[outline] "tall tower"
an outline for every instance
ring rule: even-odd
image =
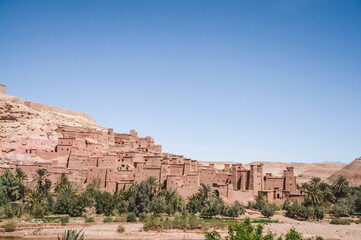
[[[258,165],[251,165],[250,168],[250,190],[253,190],[253,194],[258,196],[258,192],[263,190],[263,165],[262,163]]]
[[[285,180],[284,184],[285,186],[285,190],[290,191],[290,193],[295,193],[297,188],[296,187],[296,177],[294,175],[294,168],[292,167],[286,167],[286,170],[284,170],[283,175]]]
[[[6,85],[0,84],[0,93],[5,94],[6,94]]]

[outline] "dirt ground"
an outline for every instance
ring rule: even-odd
[[[65,226],[58,224],[51,223],[45,224],[34,224],[28,223],[18,224],[16,231],[11,233],[0,232],[0,238],[12,236],[17,238],[13,240],[26,239],[40,240],[47,239],[55,239],[64,232],[65,229],[82,229],[87,240],[101,240],[120,239],[139,240],[143,239],[164,240],[168,239],[181,240],[193,240],[204,239],[204,234],[202,230],[194,231],[171,230],[160,232],[150,231],[146,232],[142,231],[143,223],[121,223],[70,223]],[[278,235],[285,234],[289,229],[293,227],[300,232],[306,237],[322,236],[326,240],[361,240],[361,225],[353,223],[350,225],[332,225],[327,222],[313,222],[299,221],[288,218],[281,215],[275,215],[272,219],[278,219],[279,223],[266,224],[264,228],[265,232],[269,230]],[[124,226],[126,232],[118,234],[117,229],[119,225]],[[227,230],[220,230],[223,236],[227,234]],[[257,216],[251,216],[254,218]]]

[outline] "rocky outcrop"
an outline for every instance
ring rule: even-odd
[[[0,158],[0,164],[4,167],[11,159],[12,163],[27,164],[44,161],[42,158],[21,153],[28,149],[34,149],[48,151],[54,150],[60,136],[56,130],[59,126],[64,125],[82,127],[93,128],[97,130],[105,130],[96,124],[94,119],[83,113],[73,111],[50,106],[42,104],[25,101],[19,98],[0,93],[0,143],[1,147]]]
[[[331,181],[339,177],[344,177],[348,179],[350,186],[359,186],[361,183],[361,157],[359,158],[357,158],[349,164],[344,167],[340,170],[331,175],[328,180]]]

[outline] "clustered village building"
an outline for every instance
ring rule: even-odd
[[[23,149],[17,150],[33,156],[37,156],[46,161],[42,161],[37,164],[25,165],[9,164],[9,168],[14,169],[19,166],[28,176],[32,176],[37,168],[46,168],[49,173],[49,177],[54,183],[64,172],[71,179],[78,182],[82,188],[94,179],[100,180],[101,188],[109,192],[115,192],[128,187],[134,182],[138,183],[153,176],[161,183],[165,184],[166,188],[176,188],[183,197],[187,197],[197,192],[201,184],[209,184],[228,202],[238,201],[243,202],[253,198],[256,194],[263,194],[269,202],[276,201],[282,202],[286,199],[293,201],[302,201],[305,196],[296,189],[296,180],[293,167],[287,167],[283,172],[282,176],[273,176],[269,173],[264,174],[263,165],[251,165],[250,169],[246,169],[240,164],[225,164],[222,170],[216,169],[213,164],[204,165],[197,161],[186,158],[182,156],[162,152],[162,146],[154,144],[154,139],[150,137],[140,138],[135,130],[131,130],[129,134],[122,134],[114,133],[112,129],[98,130],[90,128],[67,126],[60,126],[57,130],[60,136],[54,150],[34,149]],[[65,159],[59,162],[55,159]]]

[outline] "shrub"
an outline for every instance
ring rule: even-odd
[[[86,219],[85,217],[85,222],[88,223],[95,222],[95,219],[92,217],[87,217]]]
[[[205,240],[222,240],[221,235],[215,230],[214,230],[210,232],[206,232],[205,235]]]
[[[286,216],[289,217],[297,219],[307,220],[310,219],[320,220],[324,218],[324,212],[322,208],[318,206],[314,207],[310,206],[307,207],[303,205],[297,204],[299,203],[295,203],[287,207],[287,209]]]
[[[255,199],[257,201],[253,202],[248,202],[248,207],[251,208],[258,210],[261,210],[266,203],[265,200],[264,196],[262,194],[258,194],[260,195],[257,195]]]
[[[317,220],[322,220],[324,217],[324,210],[320,207],[315,207],[314,210],[314,218]]]
[[[331,207],[331,213],[338,217],[350,216],[350,215],[352,212],[352,206],[351,206],[340,201],[341,202],[339,202],[335,204]]]
[[[282,206],[282,209],[287,211],[291,206],[291,202],[288,200],[284,201],[284,202]]]
[[[119,233],[121,233],[125,232],[125,230],[124,226],[120,225],[119,225],[117,229],[118,234]]]
[[[245,222],[239,222],[235,224],[229,225],[228,230],[228,236],[224,239],[248,239],[271,240],[275,239],[275,234],[268,232],[265,236],[263,233],[263,226],[259,224],[255,226],[252,225],[250,220],[248,217]],[[311,240],[311,238],[305,238],[298,232],[292,227],[286,235],[284,240]],[[205,240],[222,240],[221,235],[217,231],[213,230],[212,232],[205,232]],[[323,240],[323,237],[316,237],[315,240]],[[282,240],[283,238],[279,236],[278,240]]]
[[[148,213],[140,213],[139,216],[140,221],[143,222],[144,222],[152,216]]]
[[[127,218],[127,222],[136,222],[137,218],[136,220],[136,216],[135,213],[132,212],[128,214]]]
[[[330,224],[341,225],[350,225],[351,221],[348,219],[333,218],[330,223]]]
[[[225,238],[228,239],[274,239],[274,234],[268,232],[266,236],[265,237],[262,233],[263,229],[262,225],[253,226],[249,218],[247,218],[246,221],[233,224],[228,226],[228,237]],[[219,232],[214,231],[213,232],[209,232],[205,233],[205,236],[207,240],[220,240],[221,238],[220,234],[217,233]]]
[[[108,216],[104,218],[103,221],[105,223],[115,222],[113,221],[115,220],[111,217]]]
[[[68,217],[70,216],[64,216],[66,217],[61,217],[60,220],[61,225],[65,225],[65,224],[69,223],[70,218]]]
[[[244,206],[242,205],[237,201],[233,204],[233,205],[225,207],[223,213],[224,216],[231,217],[238,217],[239,215],[243,215],[245,212]]]
[[[279,207],[275,204],[264,204],[261,209],[261,214],[268,218],[274,215],[275,212],[278,208]]]
[[[3,224],[3,229],[4,227],[5,232],[11,232],[15,231],[16,227],[16,223],[12,221],[10,222],[6,222],[8,223]]]
[[[304,239],[301,233],[297,232],[294,228],[291,228],[288,233],[287,233],[285,237],[286,237],[286,240],[300,240]]]
[[[5,218],[12,218],[16,216],[20,218],[23,212],[23,207],[15,203],[8,203],[4,205],[3,205],[1,209],[1,211],[4,215]]]

